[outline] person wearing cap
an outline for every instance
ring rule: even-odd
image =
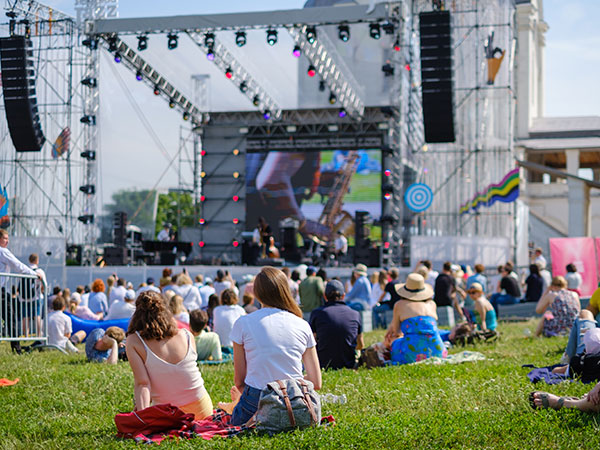
[[[131,317],[135,311],[135,293],[126,289],[123,301],[115,300],[111,305],[108,313],[104,320],[122,319]]]
[[[363,264],[357,264],[354,269],[353,272],[357,278],[351,289],[345,297],[346,304],[357,311],[365,310],[370,308],[371,290],[371,284],[367,276],[367,267]]]
[[[360,313],[347,306],[344,301],[345,294],[343,284],[338,280],[331,280],[326,284],[324,293],[325,305],[312,311],[309,322],[315,336],[317,344],[317,351],[321,369],[329,369],[354,368],[356,363],[356,351],[361,350],[364,346]]]
[[[315,267],[311,266],[306,269],[307,277],[299,284],[300,307],[303,313],[304,319],[308,321],[310,317],[310,313],[321,305],[324,292],[324,284],[322,279],[316,276],[317,271]]]
[[[423,276],[412,272],[407,278],[406,283],[397,285],[396,290],[401,298],[394,306],[393,319],[386,334],[386,341],[392,340],[402,332],[403,336],[393,340],[391,347],[391,359],[390,364],[395,365],[408,364],[432,357],[446,357],[447,351],[441,338],[437,325],[437,318],[436,305],[433,299],[433,290],[430,285],[426,284]]]
[[[154,285],[155,281],[154,278],[150,277],[146,279],[146,286],[144,286],[140,287],[136,293],[135,297],[137,298],[142,292],[151,291],[156,292],[160,294],[161,293],[159,288]]]
[[[485,297],[481,283],[473,282],[467,292],[468,296],[465,300],[465,307],[469,312],[472,318],[475,318],[476,321],[480,330],[484,331],[489,330],[495,330],[497,326],[497,319],[495,311],[491,303]]]
[[[157,238],[157,240],[163,242],[167,242],[171,240],[171,232],[170,234],[171,224],[169,223],[164,223],[162,230],[158,233]]]

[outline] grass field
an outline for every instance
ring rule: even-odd
[[[524,338],[524,328],[533,329],[533,322],[514,324],[501,323],[502,338],[499,342],[467,348],[485,353],[489,360],[458,365],[415,365],[369,370],[325,372],[322,392],[348,395],[348,404],[327,404],[323,406],[323,415],[333,414],[337,421],[336,427],[283,434],[272,438],[254,435],[209,441],[165,442],[160,448],[329,448],[333,449],[354,448],[598,448],[600,444],[598,417],[573,411],[532,411],[526,397],[534,388],[525,377],[528,370],[520,367],[524,363],[546,365],[557,362],[567,342],[564,338],[542,339]],[[67,356],[53,351],[19,356],[11,355],[7,344],[0,344],[0,377],[20,378],[18,385],[0,388],[0,449],[59,449],[134,448],[136,443],[116,439],[113,418],[116,413],[131,410],[133,381],[128,364],[122,363],[115,367],[86,363],[82,355]],[[202,367],[207,388],[215,402],[226,399],[233,379],[233,366]],[[587,392],[591,387],[577,383],[566,383],[558,386],[538,386],[554,393],[577,395]],[[382,336],[382,331],[367,334],[367,343],[373,343]]]

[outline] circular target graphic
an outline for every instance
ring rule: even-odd
[[[433,200],[433,193],[431,189],[428,185],[421,183],[416,183],[409,186],[405,193],[404,198],[405,203],[409,209],[415,212],[421,212],[430,207]]]

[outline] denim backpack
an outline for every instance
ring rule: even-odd
[[[257,412],[253,418],[256,424],[256,431],[265,432],[271,435],[280,432],[306,428],[319,425],[321,413],[320,397],[315,391],[312,383],[303,379],[289,379],[285,380],[278,380],[267,384],[266,388],[262,390]]]

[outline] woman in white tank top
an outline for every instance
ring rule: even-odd
[[[178,407],[185,412],[195,414],[196,421],[211,415],[213,411],[211,399],[204,386],[204,382],[196,362],[197,356],[194,339],[190,332],[184,329],[178,329],[171,313],[160,294],[152,291],[145,291],[139,295],[136,301],[136,310],[130,321],[126,346],[128,359],[134,375],[134,391],[136,410],[141,410],[152,405],[168,403]]]

